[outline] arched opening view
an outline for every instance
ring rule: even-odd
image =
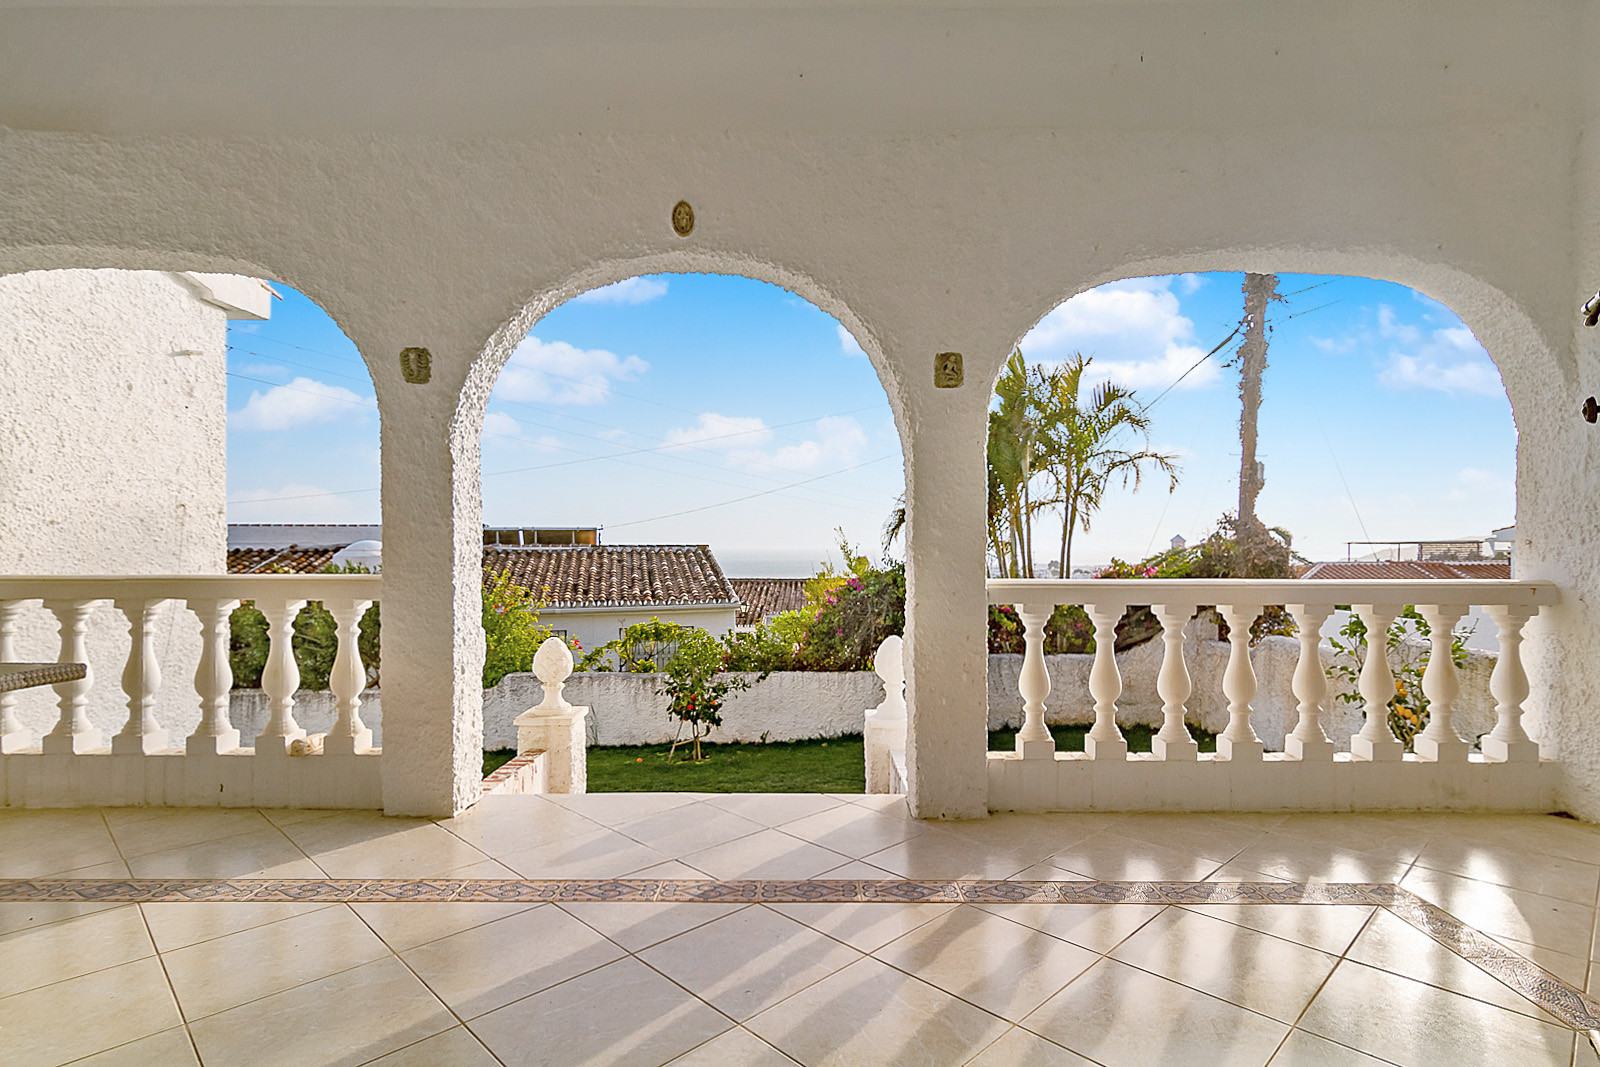
[[[992,578],[989,615],[991,751],[1115,758],[1134,750],[1192,759],[1199,752],[1330,756],[1335,748],[1378,759],[1471,746],[1498,724],[1489,682],[1505,634],[1495,594],[1411,583],[1512,577],[1517,437],[1499,371],[1470,329],[1449,309],[1407,286],[1355,277],[1216,273],[1134,279],[1100,286],[1061,303],[1028,333],[999,378],[989,417],[987,527]],[[1460,696],[1438,682],[1449,659]],[[1060,586],[1017,584],[1062,577]]]
[[[356,710],[363,677],[359,658],[347,659],[342,682],[332,679],[340,644],[356,644],[351,609],[375,599],[357,579],[311,587],[291,576],[320,567],[326,526],[285,526],[285,520],[324,520],[334,516],[315,509],[310,479],[339,471],[372,408],[370,382],[347,340],[311,302],[284,286],[240,275],[103,269],[37,271],[0,278],[0,366],[16,389],[6,404],[19,447],[0,456],[0,482],[7,518],[0,557],[0,663],[42,665],[44,683],[0,693],[6,754],[86,757],[69,774],[8,776],[10,803],[58,803],[72,795],[118,804],[281,804],[317,801],[379,806],[376,756]],[[328,738],[328,752],[361,759],[347,768],[322,765],[293,785],[287,773],[255,773],[251,757],[271,758]],[[292,698],[297,681],[346,691],[338,702],[329,694],[297,722]],[[375,463],[370,462],[347,476],[375,486]],[[316,441],[317,428],[338,420],[336,437]],[[231,527],[235,518],[271,520],[267,527]],[[348,377],[360,392],[324,382],[330,376]],[[53,378],[29,373],[43,363],[57,370]],[[272,694],[251,691],[267,675]],[[376,490],[365,505],[377,523]],[[107,757],[141,757],[133,763],[105,763]],[[345,785],[319,792],[341,774]]]
[[[903,486],[900,443],[882,386],[855,338],[819,308],[775,285],[738,276],[672,274],[635,277],[584,293],[544,316],[509,357],[488,403],[482,439],[486,660],[484,706],[486,769],[497,767],[519,747],[516,718],[542,698],[532,654],[553,636],[566,645],[575,666],[563,699],[586,711],[588,791],[857,792],[863,789],[862,714],[882,700],[871,664],[883,640],[904,628],[904,574],[898,530]]]

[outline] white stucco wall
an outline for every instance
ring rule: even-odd
[[[985,810],[984,758],[983,417],[994,377],[1017,339],[1063,298],[1115,277],[1212,269],[1348,273],[1410,284],[1459,312],[1501,367],[1519,431],[1517,574],[1560,582],[1566,600],[1529,628],[1530,724],[1565,765],[1564,806],[1600,820],[1600,432],[1576,415],[1584,397],[1600,392],[1600,332],[1579,326],[1576,309],[1600,283],[1600,0],[1344,5],[1272,0],[1092,4],[1063,0],[1007,8],[737,3],[615,10],[551,3],[459,12],[436,0],[405,7],[337,2],[316,8],[95,6],[58,2],[0,11],[0,272],[75,265],[237,271],[281,278],[325,306],[368,359],[383,419],[388,811],[447,815],[476,799],[481,730],[479,435],[497,369],[538,316],[582,290],[648,271],[715,270],[781,283],[835,316],[856,336],[883,380],[904,444],[908,514],[908,802],[920,816],[978,816]],[[964,353],[966,385],[935,390],[931,363],[940,351]],[[432,382],[405,384],[397,355],[414,344],[432,351]],[[693,236],[674,236],[667,216],[680,197],[697,209]]]
[[[217,573],[225,570],[225,327],[233,299],[265,315],[268,296],[256,280],[221,277],[186,278],[155,271],[53,270],[0,277],[0,574],[104,574]],[[199,654],[199,623],[182,605],[172,604],[157,623],[156,648],[165,683],[158,695],[157,716],[178,744],[199,719],[191,682]],[[128,717],[120,680],[129,645],[126,618],[107,601],[91,617],[88,655],[97,680],[90,693],[89,716],[108,740]],[[26,660],[56,661],[60,644],[54,617],[35,603],[19,619],[18,654]],[[22,722],[37,733],[49,731],[58,716],[54,692],[46,688],[18,693],[16,709]]]
[[[570,636],[579,637],[584,654],[617,639],[621,630],[633,624],[649,622],[653,617],[668,622],[705,629],[718,638],[733,629],[737,611],[732,608],[710,609],[657,606],[639,608],[586,609],[545,607],[539,614],[541,624],[565,631]]]

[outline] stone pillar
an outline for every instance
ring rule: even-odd
[[[546,791],[550,793],[586,793],[586,719],[589,708],[570,705],[562,695],[565,680],[573,671],[573,661],[570,650],[560,638],[550,637],[541,645],[534,657],[533,672],[543,684],[544,698],[540,704],[516,717],[518,755],[541,751],[546,753]]]
[[[866,782],[866,792],[880,794],[896,792],[894,787],[893,760],[897,752],[904,758],[907,734],[906,705],[904,695],[905,680],[902,637],[892,635],[884,639],[874,658],[873,669],[884,685],[885,695],[882,704],[866,711],[864,739]]]

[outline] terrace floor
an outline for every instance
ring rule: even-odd
[[[644,1064],[707,1065],[852,1064],[1517,1064],[1600,1065],[1581,1027],[1600,984],[1600,828],[1556,817],[1445,815],[1014,815],[967,823],[918,823],[893,796],[595,794],[569,797],[495,796],[453,821],[402,820],[355,812],[158,809],[0,810],[0,879],[120,879],[45,888],[63,900],[22,901],[38,884],[0,881],[0,1038],[7,1064]],[[155,880],[186,879],[271,879],[199,886]],[[1271,897],[1334,903],[1239,903]],[[212,899],[149,901],[186,892]]]

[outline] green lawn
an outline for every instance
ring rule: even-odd
[[[586,756],[589,792],[661,791],[712,792],[863,792],[865,788],[863,742],[860,734],[819,741],[774,742],[763,744],[709,744],[702,747],[708,758],[699,763],[666,760],[668,745],[589,748]],[[1088,726],[1053,726],[1052,731],[1060,751],[1082,751]],[[1153,729],[1144,725],[1123,728],[1131,752],[1150,752]],[[1013,751],[1015,730],[1002,730],[989,733],[990,751]],[[504,749],[484,753],[485,776],[515,755],[514,750]],[[1191,726],[1202,752],[1215,752],[1215,736]]]

